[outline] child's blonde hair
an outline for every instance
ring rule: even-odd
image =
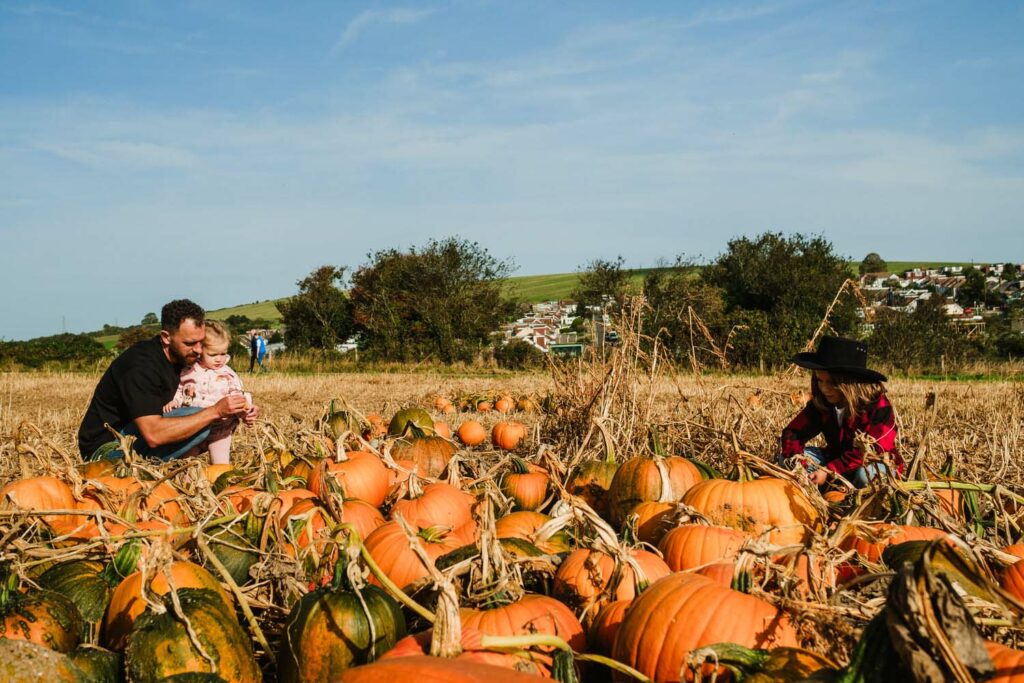
[[[231,334],[224,324],[219,321],[206,319],[205,326],[206,335],[203,342],[204,347],[208,346],[212,343],[224,343],[230,346],[231,338]]]
[[[866,410],[868,406],[875,402],[885,390],[884,384],[862,378],[856,375],[829,370],[829,375],[836,388],[842,395],[844,406],[848,411],[847,417],[852,422],[855,417]],[[819,409],[826,409],[829,404],[823,393],[818,386],[817,374],[811,372],[811,382],[812,400]]]

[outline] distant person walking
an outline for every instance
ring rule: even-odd
[[[257,343],[256,360],[261,372],[265,370],[263,363],[267,353],[267,346],[266,341],[262,333],[258,333],[256,339]]]
[[[250,362],[249,373],[253,374],[257,361],[259,344],[258,343],[258,333],[253,329],[250,333]]]

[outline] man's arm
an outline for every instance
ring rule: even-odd
[[[160,415],[146,415],[137,417],[134,421],[147,445],[151,448],[184,440],[204,429],[217,420],[227,417],[244,415],[247,411],[247,403],[245,397],[240,394],[233,394],[223,398],[215,404],[193,414],[179,417],[164,417]]]

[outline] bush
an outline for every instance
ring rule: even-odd
[[[545,354],[523,340],[515,339],[505,344],[498,343],[493,352],[494,357],[499,367],[507,369],[522,370],[539,367],[543,362]]]
[[[19,366],[36,369],[52,363],[69,364],[79,366],[90,365],[110,357],[110,353],[98,342],[86,335],[63,334],[24,341],[0,342],[0,365],[9,366]]]

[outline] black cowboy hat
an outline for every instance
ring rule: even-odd
[[[803,352],[798,354],[790,360],[798,366],[813,370],[837,371],[848,374],[857,376],[873,382],[883,382],[888,379],[882,374],[866,367],[867,355],[867,345],[863,342],[853,339],[824,335],[816,352]]]

